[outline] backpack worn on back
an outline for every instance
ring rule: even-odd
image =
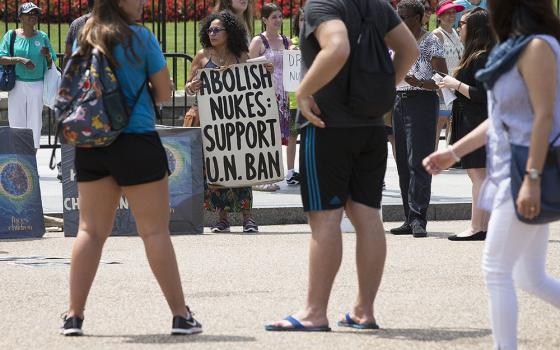
[[[376,16],[368,4],[376,0],[352,0],[362,16],[359,35],[356,42],[351,42],[350,66],[349,71],[348,105],[356,115],[366,118],[380,118],[393,107],[396,94],[395,77],[395,72],[392,60],[384,40],[384,33],[380,32],[380,21],[388,20],[381,16]]]
[[[61,133],[61,142],[79,147],[102,147],[110,145],[118,136],[123,128],[127,126],[131,111],[125,101],[113,68],[106,57],[98,50],[94,48],[90,55],[81,55],[78,51],[72,55],[65,68],[55,105],[57,121],[57,136]],[[135,105],[146,84],[145,81],[135,97]]]

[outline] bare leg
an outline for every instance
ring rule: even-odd
[[[67,316],[77,316],[83,318],[84,310],[88,295],[96,273],[105,241],[111,233],[116,211],[121,193],[120,189],[112,177],[106,177],[96,181],[78,183],[78,201],[80,210],[79,229],[76,240],[73,244],[70,274],[70,304]]]
[[[168,180],[166,176],[161,180],[139,185],[123,187],[123,191],[128,200],[130,207],[135,218],[139,234],[143,239],[146,253],[150,266],[156,278],[174,316],[188,317],[176,258],[169,231],[169,203]]]
[[[346,212],[356,230],[356,257],[359,291],[353,308],[350,314],[352,319],[357,323],[364,324],[375,323],[374,308],[374,301],[381,282],[386,255],[386,246],[385,235],[380,215],[379,210],[364,205],[350,200],[346,203]],[[346,320],[343,316],[342,320]]]
[[[312,236],[310,244],[309,279],[307,302],[305,308],[292,316],[298,319],[304,327],[314,326],[323,326],[328,324],[327,313],[328,302],[334,279],[339,269],[342,257],[342,241],[340,227],[340,223],[342,218],[343,208],[334,210],[314,212],[308,214],[310,224],[312,232]],[[277,326],[290,327],[291,325],[288,321],[283,320],[273,324]]]
[[[391,145],[393,157],[395,158],[396,153],[395,144],[395,136],[393,135],[387,135],[387,138]]]
[[[467,171],[473,183],[472,195],[473,199],[472,212],[471,225],[474,233],[481,231],[487,231],[488,224],[489,218],[489,213],[481,209],[476,205],[478,202],[481,187],[484,180],[486,176],[486,168],[478,168],[474,169],[468,169]]]
[[[288,140],[287,151],[287,166],[288,170],[290,170],[294,169],[295,158],[296,152],[297,139],[297,135],[290,135]]]
[[[436,133],[436,137],[435,150],[437,151],[439,143],[439,139],[441,134],[441,129],[442,131],[443,127],[447,125],[448,121],[448,117],[444,116],[439,116],[438,119],[438,121]],[[447,127],[446,129],[446,136],[447,134]]]

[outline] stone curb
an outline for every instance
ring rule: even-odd
[[[301,207],[258,207],[253,209],[253,216],[258,225],[275,225],[306,224],[307,220],[306,215]],[[471,214],[471,203],[440,203],[430,205],[427,215],[428,221],[468,220]],[[403,212],[402,205],[394,204],[382,206],[383,222],[398,222],[403,220]],[[54,227],[62,227],[63,223],[62,217],[62,213],[45,215],[45,226]],[[212,212],[204,211],[204,226],[208,227],[216,221],[216,217]],[[242,224],[242,220],[241,215],[230,215],[229,219],[231,224],[237,226]]]

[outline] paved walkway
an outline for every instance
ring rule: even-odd
[[[433,178],[431,205],[436,206],[442,206],[452,210],[448,214],[462,214],[458,217],[447,215],[443,218],[464,219],[464,210],[468,211],[471,200],[471,184],[464,170],[451,170]],[[56,180],[56,172],[47,168],[52,150],[42,149],[38,151],[38,163],[43,206],[45,214],[62,213],[62,184]],[[279,191],[270,193],[254,191],[254,207],[258,209],[275,208],[302,208],[299,186],[289,186],[282,182]],[[402,211],[401,206],[401,200],[396,165],[392,153],[389,151],[388,167],[386,177],[386,187],[382,202],[386,210],[393,209],[399,218],[393,220],[399,220]],[[444,142],[441,142],[440,147],[445,147]],[[301,223],[297,220],[292,223]]]
[[[327,334],[267,333],[262,325],[295,311],[304,301],[307,282],[307,252],[310,235],[308,225],[261,227],[261,234],[212,234],[173,237],[188,303],[204,326],[204,334],[190,337],[170,337],[171,319],[165,302],[146,261],[141,240],[135,236],[108,239],[102,260],[116,264],[104,264],[100,268],[87,305],[84,327],[87,337],[68,339],[58,335],[59,314],[66,310],[68,297],[68,260],[74,239],[62,237],[62,233],[49,233],[45,239],[10,241],[0,241],[0,258],[37,256],[67,259],[0,262],[0,330],[0,349],[319,349],[470,349],[490,349],[492,344],[484,285],[480,266],[483,242],[450,242],[445,237],[464,228],[467,223],[463,221],[432,222],[432,236],[424,239],[387,235],[388,255],[384,277],[375,306],[377,320],[383,329],[376,331],[361,331],[335,327],[337,317],[348,310],[355,296],[356,283],[353,250],[355,234],[344,234],[344,258],[332,295],[328,316],[334,331]],[[519,327],[520,349],[560,349],[560,311],[520,291],[519,296],[520,310]],[[550,241],[548,267],[553,276],[560,277],[560,224],[554,224]]]

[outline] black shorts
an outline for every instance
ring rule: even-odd
[[[301,192],[304,211],[316,211],[336,209],[345,206],[346,200],[350,198],[354,201],[379,210],[381,203],[383,182],[385,174],[387,161],[387,152],[386,133],[383,126],[377,126],[354,128],[319,128],[312,126],[308,126],[302,130],[300,146],[300,164]]]
[[[169,174],[166,152],[157,133],[156,132],[137,134],[128,134],[122,133],[110,146],[97,148],[76,148],[75,161],[76,178],[78,182],[94,181],[111,175],[119,186],[129,186],[142,184],[160,180]]]

